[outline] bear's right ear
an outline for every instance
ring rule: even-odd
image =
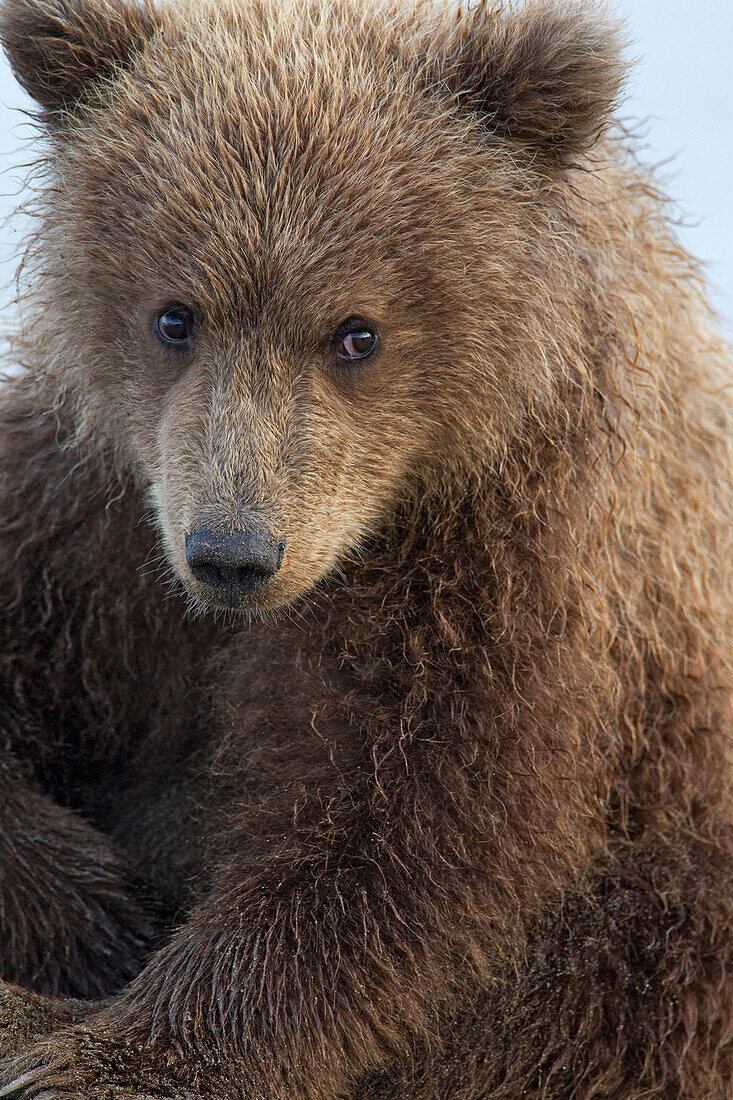
[[[150,0],[3,0],[0,4],[0,39],[19,82],[50,116],[73,109],[77,103],[84,101],[97,83],[128,64],[156,29],[155,13]]]

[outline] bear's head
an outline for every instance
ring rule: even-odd
[[[507,8],[335,0],[197,0],[157,4],[116,0],[3,0],[0,34],[20,82],[38,102],[48,149],[26,322],[44,386],[73,411],[79,439],[108,444],[153,502],[169,562],[198,605],[262,611],[294,600],[360,547],[406,497],[443,491],[504,454],[582,367],[578,341],[583,326],[579,263],[565,197],[609,118],[622,75],[617,32],[602,12],[563,0]]]

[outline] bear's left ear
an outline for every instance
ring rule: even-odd
[[[607,125],[621,89],[626,67],[623,60],[623,41],[620,24],[609,16],[604,8],[588,0],[530,0],[521,7],[489,8],[484,4],[460,14],[450,30],[438,62],[440,79],[455,91],[458,101],[486,115],[492,130],[530,148],[547,161],[566,162],[589,149]]]
[[[128,64],[156,29],[155,11],[151,0],[0,0],[0,39],[19,82],[46,112],[47,120],[64,111],[72,111],[76,105],[89,98],[97,84]]]

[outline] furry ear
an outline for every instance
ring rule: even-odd
[[[73,108],[75,104],[85,99],[95,84],[127,64],[155,30],[154,12],[150,0],[3,0],[0,4],[0,39],[19,82],[50,115]]]
[[[472,8],[460,16],[451,33],[443,79],[455,88],[459,100],[487,115],[495,132],[532,148],[544,158],[565,161],[589,149],[608,123],[624,79],[623,43],[620,25],[589,0],[531,0],[519,8]]]

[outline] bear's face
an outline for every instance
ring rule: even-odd
[[[5,40],[21,77],[49,112],[54,184],[45,211],[46,323],[60,329],[53,367],[88,427],[107,436],[151,497],[171,565],[198,605],[263,610],[287,603],[314,585],[390,516],[398,499],[451,480],[508,446],[531,405],[554,387],[546,346],[570,339],[547,313],[547,268],[569,315],[573,307],[553,177],[567,152],[557,133],[545,148],[521,135],[488,128],[482,112],[461,100],[477,43],[446,21],[376,10],[355,20],[353,4],[199,7],[190,12],[116,8],[102,0],[79,4],[79,25],[63,33],[89,44],[94,13],[94,50],[82,88],[50,85],[54,57],[27,58],[28,38],[14,50],[14,24],[54,5],[15,0],[5,5]]]
[[[301,56],[286,71],[287,41],[253,75],[248,70],[203,81],[201,56],[187,45],[172,58],[150,57],[146,73],[121,82],[113,109],[94,115],[64,150],[62,173],[75,183],[54,213],[69,255],[65,277],[76,281],[75,303],[83,308],[84,358],[94,364],[81,381],[90,403],[103,402],[102,414],[152,498],[171,564],[194,596],[217,605],[240,601],[236,586],[205,584],[187,562],[187,539],[204,528],[204,543],[254,527],[275,548],[285,543],[276,576],[240,602],[269,608],[302,593],[361,543],[433,461],[452,466],[474,419],[466,416],[484,379],[473,341],[485,339],[466,300],[482,260],[469,251],[482,229],[474,194],[485,186],[488,153],[477,172],[475,134],[468,140],[393,76],[374,86],[374,72],[354,64],[349,88],[327,86],[337,58],[318,58],[322,71]],[[220,33],[215,42],[217,74],[227,66]]]

